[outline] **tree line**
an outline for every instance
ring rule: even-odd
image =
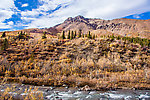
[[[66,32],[64,31],[62,32],[61,39],[72,39],[70,40],[77,38],[82,38],[80,37],[85,38],[86,37],[90,39],[95,39],[97,36],[95,34],[91,34],[90,30],[87,34],[85,34],[81,31],[83,30],[79,30],[78,35],[76,31],[71,31],[69,30],[67,35],[66,37]]]
[[[123,36],[125,37],[119,36],[114,36],[113,34],[107,37],[113,40],[115,39],[120,40],[124,40],[126,42],[132,43],[136,44],[137,43],[141,45],[142,47],[146,46],[150,47],[150,39],[137,37],[131,37]]]

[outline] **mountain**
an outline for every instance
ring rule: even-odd
[[[124,35],[136,37],[139,36],[142,38],[150,38],[150,19],[146,20],[131,19],[123,18],[119,19],[107,20],[99,19],[85,18],[82,16],[78,16],[73,18],[71,17],[67,18],[64,22],[53,27],[41,29],[36,29],[38,28],[26,30],[24,31],[35,33],[41,33],[45,32],[53,35],[57,35],[57,33],[61,33],[63,31],[67,32],[67,31],[71,30],[75,31],[79,31],[81,29],[83,33],[88,33],[86,32],[91,31],[91,33],[99,35],[104,35],[113,34],[120,35],[124,36]]]
[[[78,16],[74,18],[70,17],[67,19],[62,23],[53,27],[52,27],[47,30],[53,29],[57,30],[57,32],[73,30],[76,31],[74,30],[78,31],[80,28],[84,33],[88,33],[86,32],[90,31],[95,34],[102,35],[113,33],[118,35],[138,36],[146,38],[150,38],[150,20],[145,20],[129,19],[125,18],[109,20],[97,19],[85,18],[82,16]]]

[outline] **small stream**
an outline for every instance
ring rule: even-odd
[[[150,100],[150,90],[126,90],[106,91],[79,91],[78,89],[74,88],[69,88],[65,87],[57,88],[46,86],[36,86],[38,89],[36,92],[41,92],[43,95],[45,100]],[[9,91],[8,93],[12,95],[16,98],[21,98],[21,96],[28,95],[28,93],[25,93],[25,89],[29,89],[30,88],[32,92],[35,89],[35,86],[21,84],[22,85],[18,84],[13,85],[11,84],[3,84],[5,85],[0,85],[0,92],[4,92],[7,87],[14,87],[15,89],[15,91]]]

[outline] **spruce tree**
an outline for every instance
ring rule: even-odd
[[[26,39],[25,34],[21,31],[20,34],[18,34],[19,41],[21,39]]]
[[[65,36],[65,31],[63,31],[62,38],[62,39],[66,39]]]
[[[120,36],[117,36],[117,40],[120,40],[121,39]]]
[[[46,32],[44,32],[42,38],[42,39],[46,39],[47,37],[46,36]]]
[[[22,34],[25,35],[27,33],[25,32]]]
[[[70,30],[69,30],[67,39],[70,39]]]
[[[6,32],[3,32],[2,37],[1,35],[2,39],[4,37],[6,37]]]
[[[23,32],[21,31],[20,35],[23,35]]]
[[[70,39],[72,40],[74,38],[73,35],[74,37],[74,32],[72,30]]]
[[[23,38],[22,31],[21,31],[19,35],[18,33],[18,36],[19,40]]]
[[[113,33],[110,37],[112,41],[115,39],[114,35]]]
[[[74,38],[76,38],[76,34],[77,35],[75,30]]]
[[[92,38],[93,39],[95,39],[95,33]]]
[[[85,36],[83,33],[82,37],[84,38]]]
[[[78,37],[80,38],[82,33],[82,30],[80,28]]]
[[[87,34],[84,34],[84,37],[87,37]]]
[[[90,40],[92,37],[90,32],[89,30],[88,37]]]
[[[8,41],[5,37],[5,41],[4,39],[1,49],[3,50],[6,50],[8,47]]]

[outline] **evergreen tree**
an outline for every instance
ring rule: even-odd
[[[82,30],[80,28],[78,37],[80,38],[82,34]]]
[[[20,39],[18,40],[23,39],[22,30],[19,35],[18,33],[18,37]]]
[[[2,37],[1,35],[2,39],[4,37],[6,37],[6,32],[3,32]]]
[[[89,30],[88,37],[90,40],[92,37],[90,32]]]
[[[120,36],[117,36],[117,40],[120,40],[121,39]]]
[[[95,37],[97,38],[99,36],[96,35]]]
[[[21,31],[20,35],[23,35],[23,32]]]
[[[26,33],[27,32],[22,33],[25,35]]]
[[[93,39],[95,39],[95,33],[92,38]]]
[[[71,39],[75,38],[72,36],[74,36],[74,32],[72,31],[70,39]]]
[[[76,38],[76,34],[77,35],[75,30],[74,38]]]
[[[5,41],[4,39],[1,49],[3,50],[6,50],[8,47],[8,41],[5,37]]]
[[[67,39],[70,39],[70,30],[69,30]]]
[[[21,30],[20,35],[18,32],[18,36],[19,40],[22,39],[27,39],[27,38],[23,32]]]
[[[149,39],[148,47],[150,47],[150,41]]]
[[[42,39],[46,39],[47,37],[46,36],[46,32],[44,32],[42,38]]]
[[[83,39],[85,36],[83,33],[82,35]]]
[[[112,41],[113,41],[115,37],[114,37],[113,33],[110,37]]]
[[[85,34],[84,37],[87,37],[87,34]]]
[[[63,31],[62,38],[62,39],[66,39],[65,36],[65,31]]]

